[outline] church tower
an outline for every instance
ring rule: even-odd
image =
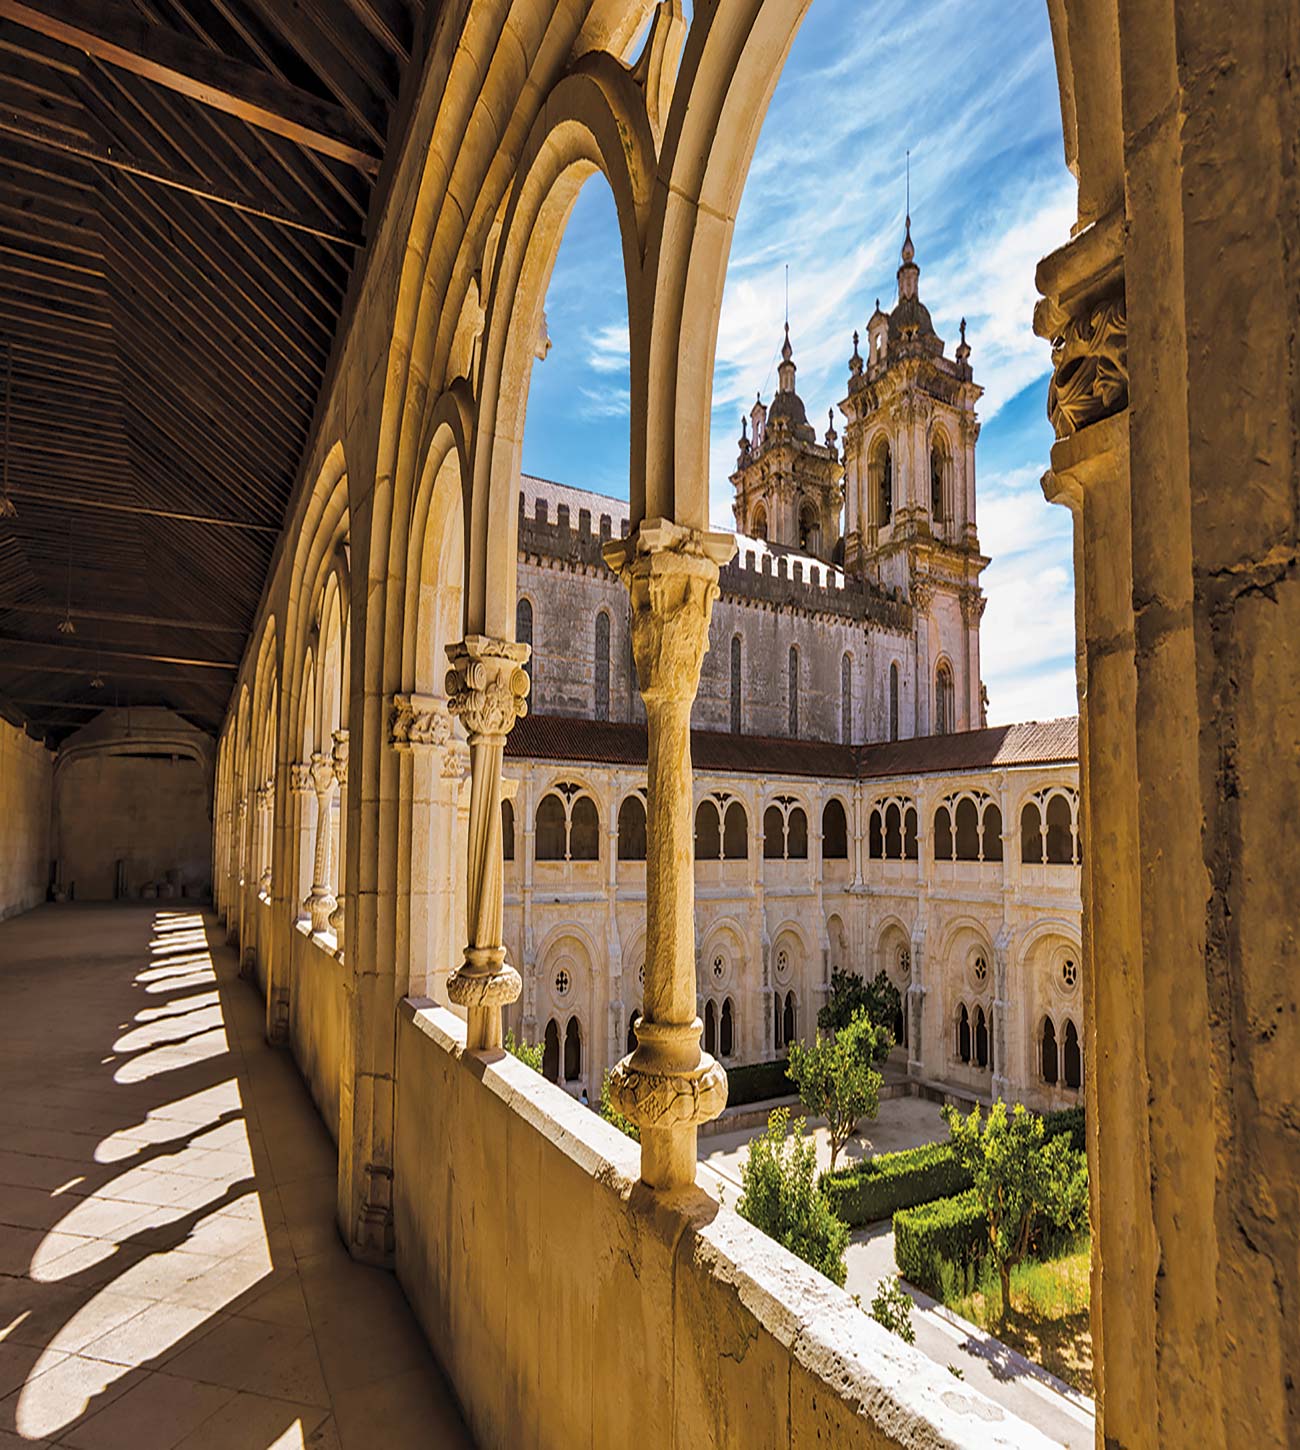
[[[842,474],[832,413],[824,443],[819,443],[794,384],[796,371],[787,322],[778,372],[778,388],[768,408],[757,398],[749,416],[749,430],[743,417],[737,467],[731,478],[735,491],[733,510],[738,532],[830,562],[839,540]]]
[[[954,358],[949,358],[918,292],[919,272],[908,216],[898,271],[896,304],[888,315],[878,305],[867,326],[867,358],[861,357],[859,333],[855,333],[847,396],[839,406],[845,418],[845,569],[903,593],[913,605],[917,734],[981,728],[985,720],[979,666],[979,621],[985,604],[979,577],[988,560],[979,551],[976,523],[975,444],[980,429],[974,408],[983,391],[973,380],[964,318]]]

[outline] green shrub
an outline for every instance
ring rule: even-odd
[[[779,1108],[770,1113],[767,1130],[752,1142],[741,1172],[743,1192],[736,1206],[739,1214],[841,1287],[846,1277],[845,1252],[848,1241],[848,1227],[834,1215],[817,1184],[815,1142],[805,1134],[805,1120],[797,1120],[791,1129],[788,1108]]]
[[[890,1217],[898,1210],[959,1193],[973,1186],[971,1172],[961,1166],[949,1141],[881,1155],[824,1176],[821,1184],[836,1214],[854,1227]]]
[[[787,1073],[787,1064],[783,1059],[769,1062],[757,1063],[728,1069],[728,1106],[739,1106],[796,1095],[797,1090]]]
[[[540,1074],[543,1068],[544,1050],[542,1044],[531,1044],[521,1039],[516,1039],[512,1031],[506,1031],[503,1047],[506,1052],[514,1056]]]
[[[915,1331],[912,1324],[913,1301],[895,1278],[886,1278],[878,1281],[869,1312],[876,1321],[909,1344],[915,1344]]]
[[[640,1142],[639,1127],[621,1113],[614,1105],[610,1091],[610,1074],[606,1072],[602,1081],[599,1098],[598,1111],[600,1116],[633,1140]]]
[[[965,1273],[989,1252],[988,1222],[977,1194],[972,1188],[956,1196],[940,1199],[896,1212],[893,1218],[896,1263],[900,1272],[907,1280],[937,1297],[942,1296],[945,1265]]]

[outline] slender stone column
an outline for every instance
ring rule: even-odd
[[[660,1191],[682,1188],[695,1182],[697,1125],[717,1117],[726,1105],[725,1070],[699,1048],[702,1025],[696,1012],[693,826],[690,715],[698,685],[720,566],[735,553],[733,536],[693,531],[664,520],[644,521],[632,536],[605,544],[604,557],[628,588],[631,599],[633,648],[648,723],[647,928],[644,1004],[635,1051],[613,1068],[609,1088],[616,1107],[641,1128],[643,1182]]]
[[[505,739],[516,719],[526,714],[530,680],[524,665],[531,653],[528,645],[482,636],[472,636],[446,648],[451,665],[447,678],[448,708],[464,722],[469,739],[471,779],[468,830],[467,943],[463,962],[447,981],[448,997],[467,1011],[467,1048],[472,1051],[496,1051],[502,1048],[502,1006],[519,998],[522,984],[519,974],[505,959],[503,935],[503,871],[501,827],[501,768]]]
[[[258,835],[257,858],[264,863],[259,876],[259,892],[269,896],[272,882],[271,840],[274,800],[274,780],[269,778],[257,789]]]
[[[329,884],[331,828],[330,800],[336,785],[336,778],[331,758],[318,751],[312,754],[309,766],[310,781],[316,796],[317,805],[313,881],[310,893],[303,904],[311,915],[311,928],[313,933],[322,933],[329,927],[329,918],[337,903]]]
[[[248,802],[247,795],[241,792],[238,804],[238,832],[237,836],[238,862],[237,876],[238,884],[242,889],[245,883],[247,874],[248,842]]]
[[[345,728],[333,732],[332,766],[340,795],[340,812],[336,846],[337,860],[346,862],[346,791],[348,771],[349,734]],[[345,946],[346,896],[345,882],[332,872],[332,880],[338,880],[337,904],[327,920],[336,937],[336,955],[342,960]]]

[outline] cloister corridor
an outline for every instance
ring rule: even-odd
[[[263,1005],[216,934],[214,917],[182,903],[44,906],[0,925],[0,1444],[142,1450],[370,1447],[381,1424],[385,1447],[469,1445],[459,1411],[394,1278],[350,1259],[335,1229],[335,1150],[290,1059],[264,1042]]]

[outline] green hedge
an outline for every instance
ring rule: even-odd
[[[952,1197],[944,1198],[897,1211],[893,1218],[896,1265],[905,1279],[937,1297],[943,1295],[939,1267],[944,1261],[959,1266],[964,1272],[988,1252],[988,1222],[976,1194],[972,1189]]]
[[[853,1227],[891,1217],[898,1210],[954,1195],[972,1187],[971,1174],[958,1163],[951,1142],[940,1142],[878,1156],[822,1177],[822,1186],[835,1212]]]
[[[778,1060],[727,1069],[728,1089],[728,1107],[740,1106],[772,1099],[797,1095],[797,1089],[787,1074],[787,1063],[783,1060]]]
[[[1053,1111],[1043,1114],[1044,1134],[1045,1141],[1064,1133],[1070,1133],[1072,1147],[1078,1151],[1086,1151],[1085,1111],[1083,1107],[1072,1107]]]

